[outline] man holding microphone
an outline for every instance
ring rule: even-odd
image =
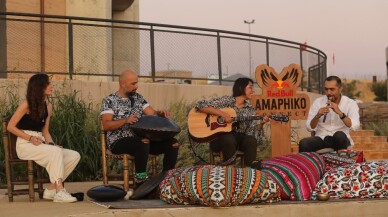
[[[310,108],[309,115],[305,125],[308,131],[315,131],[315,136],[304,138],[299,143],[299,152],[313,152],[325,148],[332,148],[336,151],[342,149],[346,149],[350,146],[354,145],[349,132],[351,130],[356,130],[360,127],[359,114],[359,108],[356,102],[348,97],[341,94],[342,90],[342,83],[340,78],[336,76],[328,76],[325,81],[325,95],[320,97],[315,100]]]

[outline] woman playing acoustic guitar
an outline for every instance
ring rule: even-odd
[[[253,84],[253,80],[246,78],[240,78],[235,81],[233,88],[233,96],[226,96],[218,97],[207,100],[198,101],[196,105],[196,110],[208,114],[221,117],[226,123],[230,124],[236,119],[230,113],[226,112],[225,108],[231,108],[235,110],[238,119],[249,119],[249,121],[244,121],[236,122],[233,126],[231,132],[223,133],[210,142],[210,147],[213,152],[222,152],[224,157],[224,164],[234,158],[237,150],[244,152],[244,164],[248,166],[252,165],[252,162],[256,159],[258,143],[261,142],[261,136],[263,125],[269,121],[269,117],[265,116],[259,119],[263,120],[253,120],[249,118],[256,115],[255,108],[251,105],[250,100],[254,92]]]

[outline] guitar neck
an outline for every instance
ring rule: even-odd
[[[260,116],[262,115],[258,116],[254,116],[240,117],[234,117],[233,120],[234,122],[243,121],[258,120],[262,120],[264,116]],[[282,115],[268,115],[269,118],[276,121],[284,122],[288,122],[289,120],[288,116]]]
[[[263,118],[263,116],[247,116],[245,117],[234,117],[233,120],[235,122],[245,121],[258,120],[262,120]]]

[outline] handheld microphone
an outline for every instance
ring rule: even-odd
[[[331,101],[332,97],[328,97],[327,106],[329,106]],[[323,121],[323,123],[325,123],[327,115],[327,112],[324,116]]]

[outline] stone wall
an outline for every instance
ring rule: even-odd
[[[361,122],[363,125],[368,123],[380,121],[388,121],[388,102],[375,102],[373,103],[360,103],[358,104],[360,108],[360,118]]]

